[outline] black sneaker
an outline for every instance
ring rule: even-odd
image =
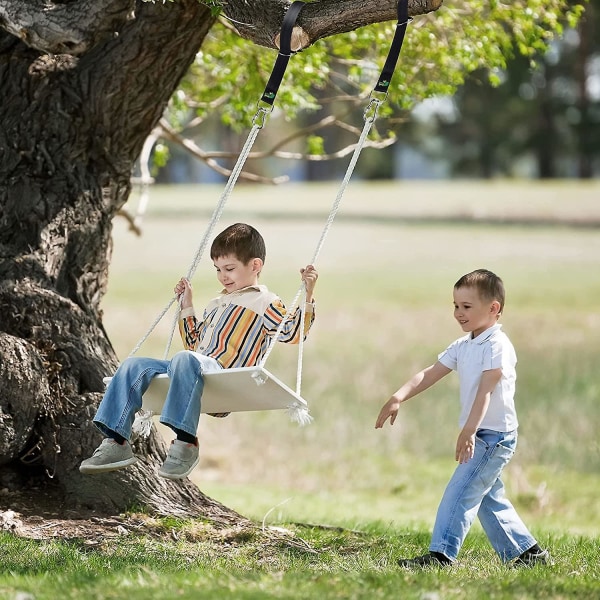
[[[519,556],[512,564],[517,567],[532,567],[538,565],[546,565],[550,566],[554,564],[548,550],[535,550],[537,551],[528,550]]]
[[[440,553],[434,553],[430,552],[427,554],[410,559],[400,559],[397,561],[399,566],[405,568],[422,568],[430,566],[439,567],[444,567],[452,565],[452,561]]]

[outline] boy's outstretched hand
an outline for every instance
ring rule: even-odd
[[[308,265],[304,268],[300,269],[301,277],[305,283],[306,287],[306,301],[311,302],[313,298],[313,294],[317,279],[318,279],[318,273],[313,265]]]
[[[388,401],[381,409],[378,417],[376,423],[375,428],[382,428],[388,418],[390,419],[390,425],[393,425],[396,419],[400,406],[400,402],[393,395]]]

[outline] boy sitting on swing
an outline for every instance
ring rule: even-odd
[[[167,457],[157,474],[168,479],[182,479],[188,476],[200,460],[196,434],[200,415],[204,373],[225,368],[254,366],[260,362],[281,322],[286,319],[278,340],[289,343],[298,343],[300,339],[301,308],[296,309],[290,316],[280,298],[258,282],[266,254],[265,243],[260,233],[250,225],[238,223],[225,229],[213,241],[210,254],[223,290],[205,309],[202,320],[196,319],[192,301],[192,289],[188,279],[182,278],[173,288],[180,301],[181,308],[179,327],[185,350],[175,354],[171,360],[137,357],[127,358],[116,371],[97,410],[93,422],[106,437],[90,458],[81,462],[80,471],[85,474],[106,472],[123,468],[136,462],[129,441],[135,414],[142,407],[142,397],[155,375],[168,373],[171,382],[159,421],[172,429],[177,437],[172,441]],[[299,271],[306,286],[305,318],[303,336],[307,335],[315,317],[313,295],[318,273],[311,264]],[[227,416],[227,412],[213,416]]]

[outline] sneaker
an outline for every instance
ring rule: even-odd
[[[535,551],[529,550],[521,554],[512,564],[518,567],[532,567],[538,565],[546,565],[550,566],[554,564],[548,550],[540,550]]]
[[[88,474],[107,472],[124,468],[136,462],[137,460],[133,453],[130,445],[127,441],[122,445],[110,438],[105,438],[89,459],[82,461],[79,469],[81,473]]]
[[[427,554],[410,559],[400,559],[397,561],[399,566],[405,568],[422,568],[431,566],[438,567],[443,567],[450,566],[453,562],[442,554],[430,552]]]
[[[189,475],[199,462],[199,448],[196,444],[187,443],[176,439],[172,441],[166,460],[158,471],[159,476],[169,479],[183,479]]]

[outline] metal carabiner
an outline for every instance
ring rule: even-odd
[[[258,108],[252,120],[252,126],[261,129],[263,128],[266,122],[268,116],[273,110],[273,106],[265,102],[265,106],[261,106],[262,99],[257,104]]]
[[[376,120],[379,107],[383,104],[384,100],[373,97],[373,93],[371,93],[369,103],[366,107],[363,112],[363,117],[366,122],[373,122]],[[384,99],[388,95],[384,94]]]

